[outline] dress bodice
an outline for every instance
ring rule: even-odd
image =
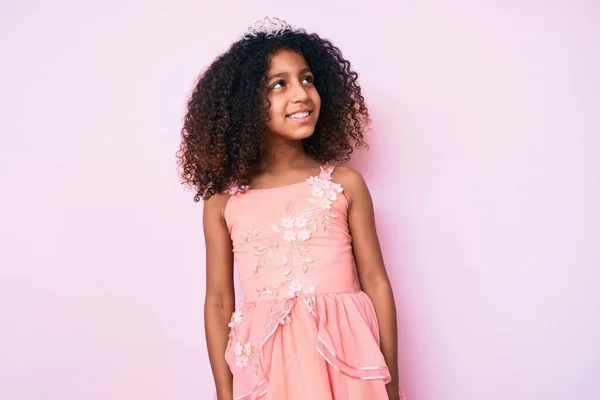
[[[299,183],[268,189],[234,191],[226,207],[225,216],[233,244],[234,255],[246,301],[257,301],[262,299],[283,298],[299,293],[321,292],[338,293],[358,290],[354,269],[353,256],[347,218],[348,204],[341,185],[332,180],[333,165],[324,165],[319,174]]]

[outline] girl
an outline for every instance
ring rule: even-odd
[[[392,291],[385,269],[376,233],[372,201],[363,177],[354,169],[336,164],[347,162],[354,148],[366,147],[362,134],[370,119],[355,73],[338,48],[329,41],[294,28],[279,19],[260,21],[211,64],[201,77],[188,102],[178,160],[184,183],[195,187],[195,201],[204,200],[203,222],[206,246],[206,277],[205,322],[208,351],[218,399],[313,400],[376,400],[404,398],[398,382],[396,316]],[[245,300],[234,310],[234,260],[237,266]]]

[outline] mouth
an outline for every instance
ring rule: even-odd
[[[313,112],[314,111],[309,109],[305,109],[293,113],[291,114],[286,115],[286,118],[289,118],[295,120],[302,120],[307,118],[311,116]]]

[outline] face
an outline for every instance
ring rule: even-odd
[[[302,55],[290,50],[280,50],[271,57],[270,67],[266,74],[267,78],[268,99],[270,103],[270,121],[266,124],[269,136],[293,140],[300,140],[312,136],[319,116],[321,102],[320,97],[314,85],[314,77]]]

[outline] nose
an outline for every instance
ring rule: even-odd
[[[292,91],[292,101],[302,103],[307,101],[309,96],[307,91],[300,81],[293,86]]]

